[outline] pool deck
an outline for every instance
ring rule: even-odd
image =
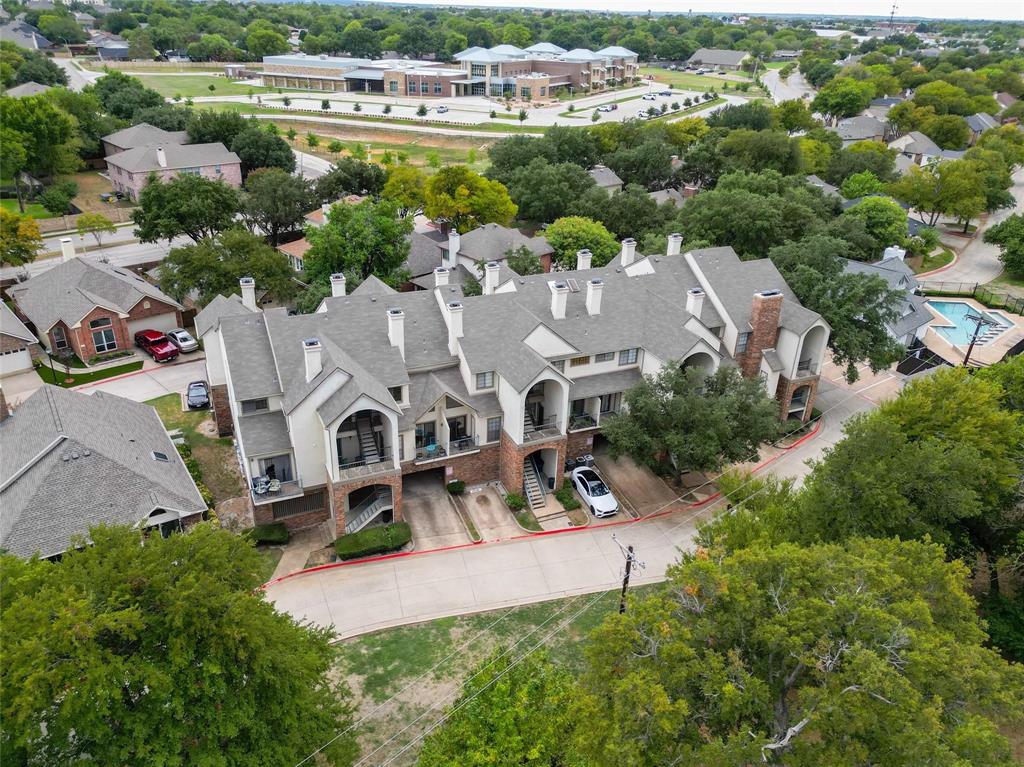
[[[1010,322],[1012,326],[986,345],[976,345],[971,355],[971,365],[987,366],[1000,361],[1012,347],[1024,338],[1024,317],[1000,309],[996,310],[988,308],[972,298],[944,298],[942,302],[955,302],[967,304],[979,312],[998,315]],[[929,304],[925,304],[936,319],[929,326],[922,340],[929,349],[953,364],[962,364],[967,350],[967,345],[954,345],[935,329],[950,326],[952,322]]]

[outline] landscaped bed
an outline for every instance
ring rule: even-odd
[[[400,550],[412,541],[411,530],[407,522],[399,522],[385,525],[367,528],[356,533],[341,536],[335,541],[334,548],[340,560],[349,560],[364,557],[389,553]]]

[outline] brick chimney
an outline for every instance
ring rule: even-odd
[[[746,352],[738,356],[743,374],[748,377],[756,377],[759,371],[763,350],[775,348],[783,299],[782,292],[774,288],[755,293],[752,300],[751,327]]]

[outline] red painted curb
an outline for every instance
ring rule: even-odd
[[[324,564],[286,574],[263,584],[259,589],[264,590],[270,586],[301,575],[355,565],[373,563],[415,556],[469,548],[486,544],[494,544],[545,536],[579,532],[592,529],[590,525],[584,526],[540,531],[489,541],[484,540],[427,550],[401,552],[348,561]],[[718,492],[704,499],[678,508],[671,507],[638,519],[625,519],[597,526],[603,528],[618,527],[659,518],[679,511],[697,509],[721,497],[722,493]],[[816,436],[820,429],[823,418],[819,418],[812,430],[789,446],[781,449],[781,452],[757,465],[751,471],[752,475],[780,458],[788,452]]]

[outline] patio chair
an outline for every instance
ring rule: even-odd
[[[281,490],[281,482],[276,479],[271,479],[268,484],[268,492],[272,494],[278,494]]]
[[[270,486],[270,482],[263,478],[256,480],[254,480],[253,491],[256,495],[265,495],[268,491]]]

